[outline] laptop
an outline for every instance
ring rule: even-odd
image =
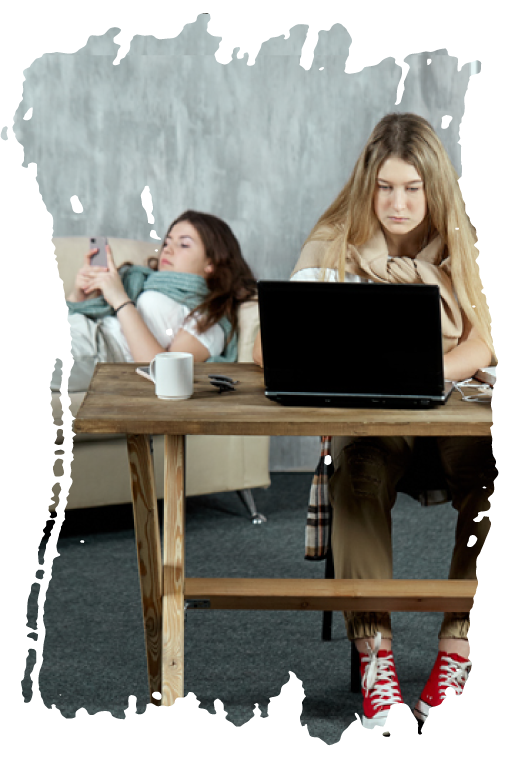
[[[284,405],[342,407],[427,408],[445,403],[453,390],[454,384],[444,380],[439,286],[415,284],[333,283],[260,280],[258,289],[265,390],[267,397]]]

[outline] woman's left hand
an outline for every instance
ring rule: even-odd
[[[109,244],[106,247],[108,271],[101,273],[91,279],[90,283],[85,293],[88,294],[96,290],[100,290],[105,300],[114,309],[129,300],[118,272],[113,259],[111,250]]]

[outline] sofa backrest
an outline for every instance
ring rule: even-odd
[[[72,290],[76,274],[82,265],[86,253],[90,250],[88,237],[73,236],[71,237],[57,237],[53,239],[59,274],[63,282],[66,297]],[[119,266],[125,262],[141,265],[146,265],[148,257],[157,255],[160,247],[160,241],[140,241],[129,239],[108,237],[109,242],[116,265]],[[239,362],[253,362],[252,355],[254,340],[259,329],[259,314],[257,301],[250,301],[242,304],[239,310],[239,323],[238,358]]]

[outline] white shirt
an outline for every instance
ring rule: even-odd
[[[159,344],[164,348],[168,347],[177,333],[182,328],[198,339],[210,351],[210,356],[221,355],[225,345],[225,334],[220,324],[216,324],[202,334],[198,333],[196,320],[187,318],[191,311],[187,307],[160,292],[147,290],[140,293],[136,303],[136,307],[144,322]],[[120,322],[116,316],[108,316],[102,320],[103,332],[120,347],[126,362],[134,362],[126,339],[122,331]],[[167,329],[171,329],[173,333],[172,337],[166,333]]]
[[[325,271],[325,282],[339,282],[338,277],[338,270],[330,268],[323,269],[318,267],[311,267],[302,269],[295,273],[290,279],[292,281],[303,281],[318,282],[321,280],[322,272]],[[345,275],[345,283],[371,283],[371,280],[346,272]]]

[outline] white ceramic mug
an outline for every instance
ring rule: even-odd
[[[156,395],[161,399],[178,400],[190,398],[193,392],[194,359],[192,354],[184,352],[165,352],[156,355],[150,364],[150,375],[155,384]]]

